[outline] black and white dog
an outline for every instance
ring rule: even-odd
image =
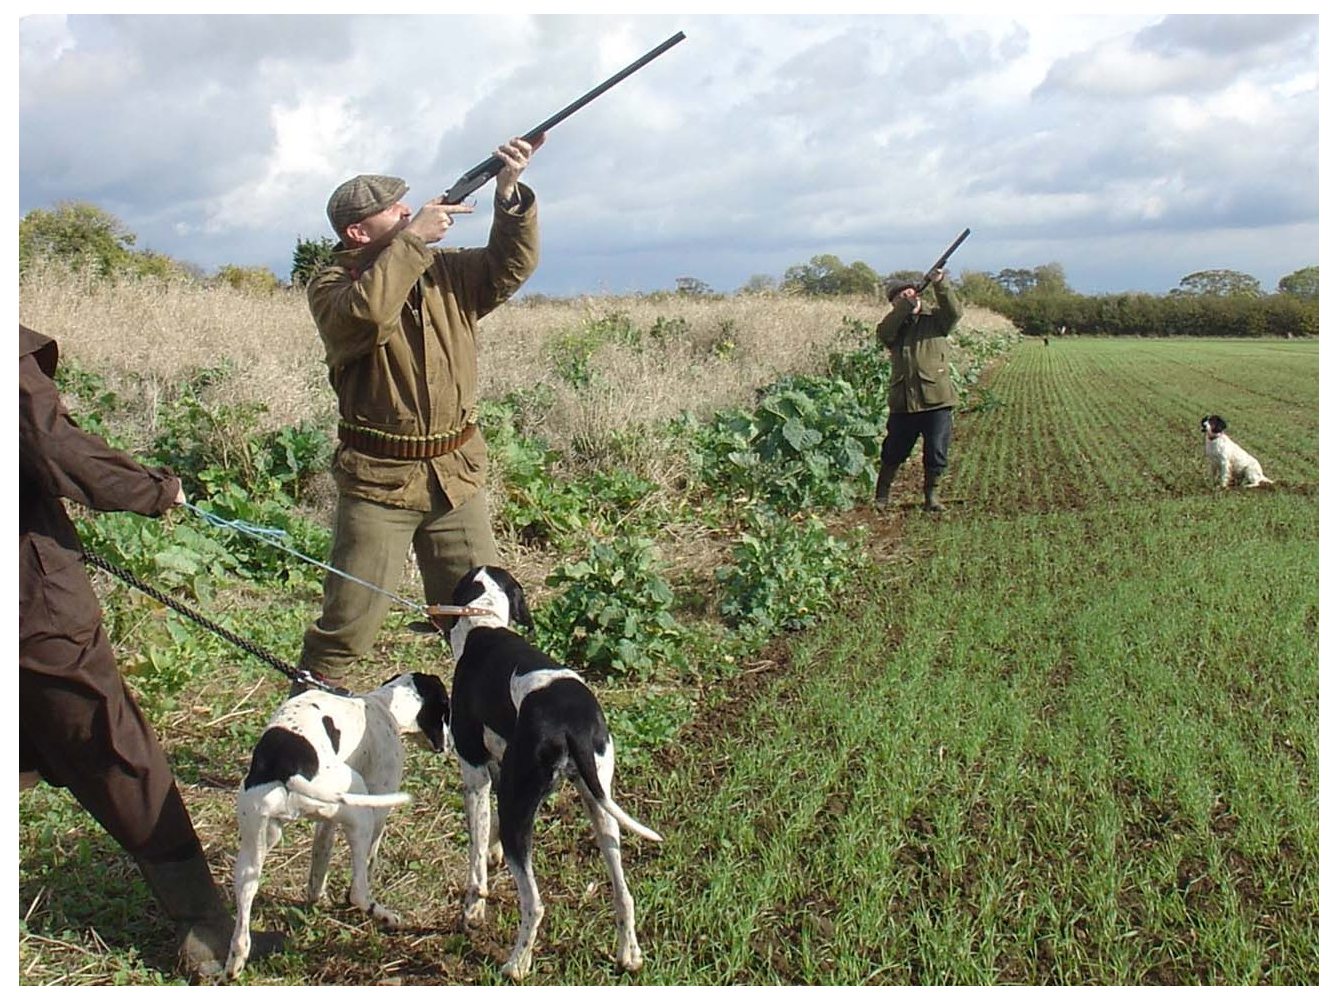
[[[372,900],[368,884],[390,807],[408,802],[410,797],[399,790],[405,756],[401,737],[412,736],[438,754],[444,751],[450,704],[444,682],[435,675],[402,674],[363,696],[342,696],[316,690],[305,691],[285,701],[274,714],[256,746],[236,804],[241,835],[234,880],[238,916],[225,972],[230,979],[239,976],[252,948],[249,921],[266,853],[280,842],[284,823],[306,816],[317,820],[306,900],[313,905],[324,893],[336,826],[344,832],[353,859],[349,901],[385,928],[399,928],[400,916]]]
[[[1225,488],[1234,483],[1251,488],[1274,482],[1266,477],[1258,460],[1232,440],[1226,433],[1227,422],[1217,414],[1201,418],[1200,426],[1205,435],[1205,452],[1211,474],[1219,486]]]
[[[530,970],[537,930],[545,911],[532,868],[532,838],[537,811],[564,774],[573,781],[593,826],[611,882],[618,935],[616,958],[623,970],[639,971],[644,961],[636,939],[634,905],[621,865],[620,825],[650,840],[661,841],[661,835],[630,818],[613,800],[614,748],[599,702],[577,673],[551,659],[509,628],[512,623],[533,624],[520,584],[506,571],[496,567],[478,567],[466,574],[456,588],[452,601],[487,613],[458,619],[448,633],[455,662],[450,729],[462,770],[466,819],[470,840],[470,862],[463,918],[467,927],[482,923],[488,894],[488,863],[504,857],[516,883],[521,914],[516,941],[503,973],[521,981]],[[492,824],[489,792],[496,785],[496,825]]]

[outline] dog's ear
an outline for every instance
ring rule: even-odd
[[[434,751],[441,752],[445,749],[446,733],[450,718],[450,706],[448,693],[444,683],[438,676],[417,672],[411,676],[420,698],[420,709],[416,717],[416,722],[420,730],[427,738]]]
[[[508,600],[510,621],[529,628],[533,626],[533,619],[527,603],[522,586],[510,572],[500,567],[488,567],[488,572],[502,589]]]
[[[485,567],[473,567],[465,574],[460,579],[453,590],[451,603],[460,606],[467,606],[483,595],[485,591],[484,585],[476,579],[477,574]]]
[[[510,612],[512,620],[527,628],[532,628],[534,624],[522,586],[514,578],[510,578],[506,591],[510,607]]]

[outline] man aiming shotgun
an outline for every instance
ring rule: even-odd
[[[965,229],[918,283],[901,281],[890,286],[887,293],[892,308],[876,329],[880,342],[889,350],[891,369],[887,434],[882,449],[874,503],[878,509],[886,509],[892,484],[919,437],[923,441],[924,510],[939,513],[945,510],[937,489],[947,465],[952,433],[952,415],[957,399],[951,376],[948,337],[963,312],[947,279],[946,261],[971,232]],[[938,309],[926,309],[920,294],[929,283],[934,285]]]
[[[457,181],[449,191],[413,212],[403,200],[408,185],[398,177],[362,174],[343,183],[330,196],[326,214],[341,243],[332,264],[315,273],[307,288],[309,305],[325,348],[329,379],[339,400],[338,447],[331,468],[338,491],[330,563],[340,573],[327,573],[321,616],[305,633],[299,668],[335,681],[373,644],[412,544],[430,606],[449,603],[456,584],[469,568],[499,562],[483,489],[487,476],[487,452],[477,425],[477,321],[511,297],[538,266],[539,236],[535,193],[519,180],[549,129],[684,38],[680,33],[526,134],[511,139]],[[497,180],[488,245],[469,249],[436,249],[457,215],[474,211],[463,200],[493,177]]]

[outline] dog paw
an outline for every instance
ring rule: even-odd
[[[503,850],[500,842],[490,845],[488,856],[490,865],[496,867],[501,866],[503,859]]]
[[[618,958],[618,965],[624,970],[631,973],[637,973],[644,966],[643,954],[638,946],[633,945],[629,948],[621,949]]]
[[[401,917],[395,912],[379,904],[374,903],[369,910],[369,914],[372,918],[381,928],[392,931],[400,929],[403,925]]]
[[[516,983],[525,979],[529,974],[531,966],[531,956],[528,952],[518,957],[514,957],[506,962],[502,968],[502,973]]]
[[[466,928],[476,928],[484,925],[486,913],[486,898],[482,896],[472,896],[465,905],[463,913],[463,923]]]

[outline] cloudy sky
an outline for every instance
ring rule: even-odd
[[[117,216],[145,247],[212,271],[225,264],[266,266],[286,280],[296,241],[328,235],[323,206],[334,185],[358,172],[404,176],[414,205],[436,196],[507,137],[524,131],[680,29],[688,39],[557,128],[526,174],[540,201],[544,259],[525,290],[560,295],[673,288],[678,277],[694,277],[723,292],[825,253],[886,271],[925,268],[964,226],[973,234],[954,259],[955,270],[991,271],[1058,262],[1079,292],[1167,291],[1192,271],[1222,267],[1253,274],[1271,291],[1280,276],[1319,261],[1319,25],[1317,15],[1133,14],[1118,16],[998,15],[926,5],[939,13],[817,16],[728,14],[359,16],[29,15],[18,21],[19,215],[63,201],[90,201]],[[451,240],[468,245],[486,240],[486,216],[462,217]]]

